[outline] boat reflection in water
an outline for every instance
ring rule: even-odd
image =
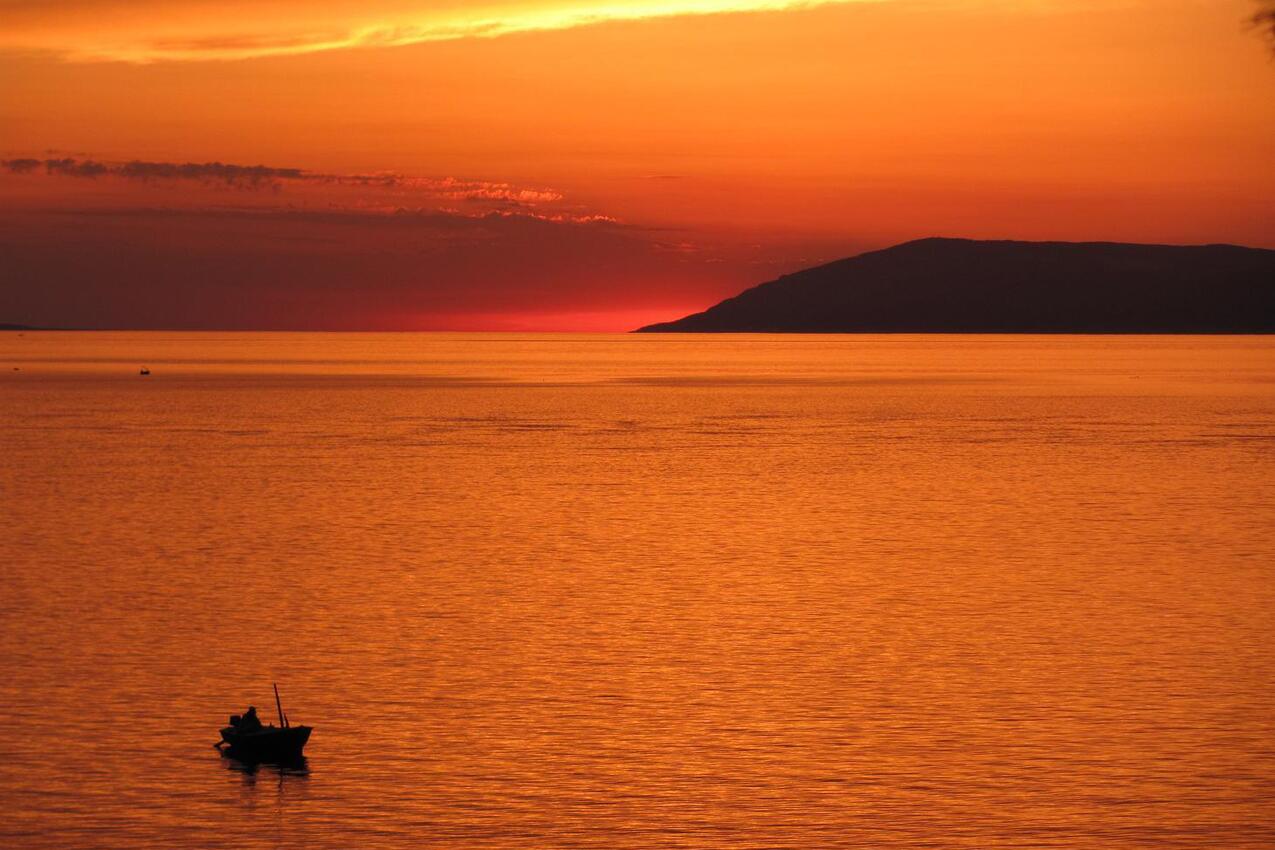
[[[281,781],[286,777],[295,777],[305,780],[309,778],[310,770],[308,759],[301,757],[286,762],[267,762],[244,760],[223,754],[222,760],[227,770],[241,774],[246,784],[253,785],[260,774],[277,775]]]

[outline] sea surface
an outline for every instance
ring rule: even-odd
[[[1270,338],[380,335],[376,334],[0,333],[0,846],[18,848],[1101,848],[1275,848],[1275,341]],[[274,681],[292,721],[315,727],[304,766],[253,768],[217,755],[217,729],[251,703],[272,720]]]

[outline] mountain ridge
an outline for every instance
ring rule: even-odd
[[[914,333],[1275,333],[1275,251],[1227,244],[1165,245],[1112,242],[1040,242],[927,237],[815,266],[756,285],[701,312],[668,322],[645,326],[639,332]]]

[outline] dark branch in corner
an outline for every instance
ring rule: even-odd
[[[1275,51],[1275,0],[1258,0],[1260,8],[1250,19],[1250,24],[1265,35],[1273,51]]]

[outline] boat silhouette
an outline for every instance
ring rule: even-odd
[[[232,715],[228,725],[220,730],[221,741],[214,745],[223,755],[245,762],[289,762],[301,759],[303,749],[310,738],[312,727],[302,725],[292,726],[283,710],[276,685],[274,689],[279,716],[280,725],[263,725],[255,719],[255,709],[251,708],[248,716]]]

